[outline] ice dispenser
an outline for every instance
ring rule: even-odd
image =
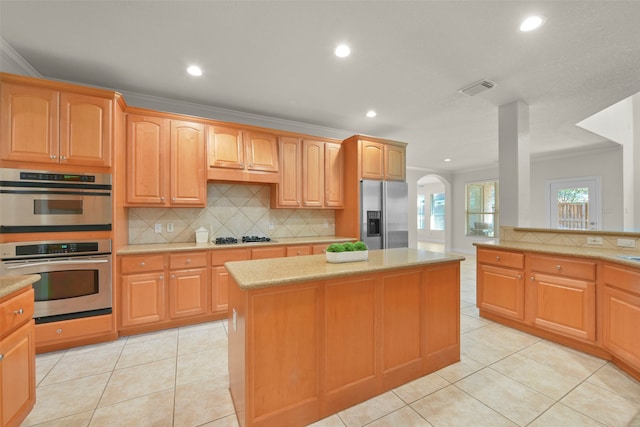
[[[381,236],[381,226],[380,222],[381,218],[381,211],[367,211],[367,237],[377,236]]]

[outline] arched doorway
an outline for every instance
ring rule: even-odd
[[[429,174],[420,178],[417,182],[417,233],[416,237],[417,241],[417,249],[423,249],[439,252],[448,250],[448,242],[450,242],[450,232],[449,228],[451,212],[450,205],[451,184],[441,176],[434,174]]]

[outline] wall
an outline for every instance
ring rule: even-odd
[[[547,186],[549,180],[589,176],[599,176],[602,180],[602,203],[603,209],[602,222],[603,230],[614,231],[623,231],[622,157],[622,151],[621,146],[607,149],[568,153],[552,157],[548,156],[531,159],[531,197],[530,228],[548,228],[547,199]],[[498,166],[491,168],[460,172],[453,175],[451,206],[453,213],[451,251],[471,254],[475,252],[474,241],[485,240],[492,240],[474,236],[465,236],[464,224],[465,216],[465,184],[474,181],[488,181],[498,178]]]
[[[240,238],[246,235],[268,236],[274,239],[289,237],[331,236],[335,234],[335,218],[333,210],[288,209],[270,209],[270,185],[257,185],[208,183],[206,208],[129,208],[129,244],[181,242],[195,242],[195,230],[202,226],[208,229],[210,241],[216,237],[233,237]],[[157,222],[162,225],[162,233],[154,233],[154,226]],[[174,224],[174,232],[169,234],[166,230],[168,222]]]

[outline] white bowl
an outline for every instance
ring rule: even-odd
[[[356,251],[334,252],[326,252],[326,258],[327,262],[332,263],[339,263],[360,261],[364,261],[368,259],[368,250],[363,251]]]

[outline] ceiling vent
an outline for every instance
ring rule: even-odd
[[[496,85],[492,82],[487,80],[482,80],[477,82],[476,82],[471,85],[466,87],[459,90],[459,92],[468,96],[474,96],[485,91],[491,89]]]

